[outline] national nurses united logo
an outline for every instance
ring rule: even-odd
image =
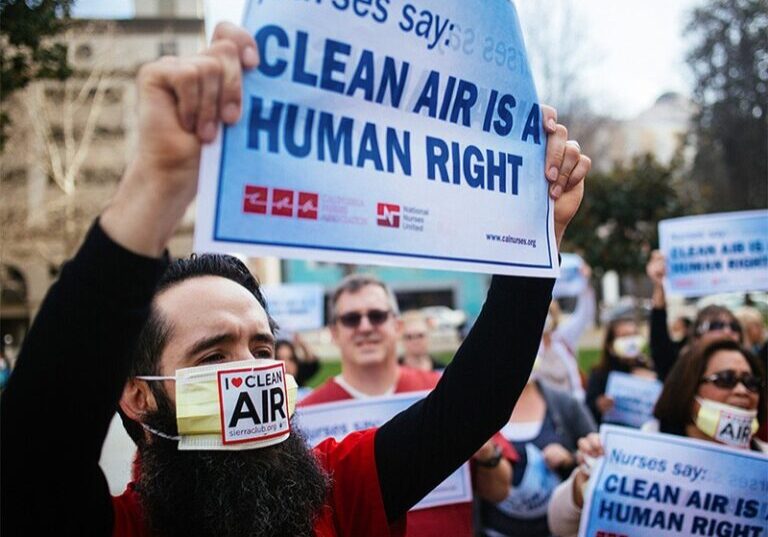
[[[247,213],[262,214],[267,214],[267,206],[268,188],[266,187],[251,185],[246,185],[245,190],[243,204],[243,212]]]
[[[377,208],[377,224],[380,226],[385,227],[400,228],[400,220],[401,210],[400,205],[385,203],[378,203]]]
[[[270,365],[245,369],[218,371],[218,381],[222,438],[224,444],[243,443],[270,439],[290,432],[287,387],[285,376],[284,364],[279,363]]]

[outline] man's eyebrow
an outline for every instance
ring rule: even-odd
[[[202,338],[195,342],[186,353],[189,356],[197,354],[222,343],[226,343],[235,339],[234,334],[222,333],[224,334],[219,334]]]
[[[235,334],[223,333],[202,338],[195,342],[190,348],[187,353],[187,356],[193,356],[204,351],[223,343],[228,343],[238,338]],[[264,332],[262,333],[258,333],[250,338],[250,342],[265,343],[274,345],[275,339],[273,335],[268,332]]]
[[[275,342],[275,339],[273,335],[267,332],[259,333],[253,336],[251,339],[252,342],[265,343],[270,344],[274,346]]]

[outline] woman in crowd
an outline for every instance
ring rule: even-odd
[[[640,333],[640,328],[634,319],[621,318],[610,321],[606,330],[600,363],[593,369],[588,380],[586,398],[586,403],[598,424],[603,422],[603,415],[614,406],[614,400],[605,393],[609,375],[614,371],[627,373],[650,379],[657,378],[649,359],[643,352],[646,340]]]
[[[275,346],[275,353],[276,359],[285,362],[286,372],[294,376],[298,386],[302,387],[320,370],[320,365],[316,355],[311,351],[299,335],[295,334],[292,342],[284,339],[276,341]],[[297,352],[297,348],[301,353],[301,358]]]
[[[768,452],[768,445],[754,437],[759,422],[764,422],[766,415],[766,398],[763,367],[758,359],[731,339],[722,337],[718,339],[704,338],[682,355],[668,376],[654,411],[655,421],[642,429],[711,441],[761,452]],[[583,464],[573,472],[567,481],[563,482],[554,493],[548,509],[550,526],[553,533],[561,537],[576,536],[583,503],[583,493],[590,472]],[[598,435],[594,434],[578,440],[580,462],[603,455]],[[748,433],[732,435],[728,431],[740,429]],[[725,416],[733,427],[723,427]]]
[[[584,404],[565,392],[552,387],[537,379],[540,361],[537,357],[533,373],[514,409],[509,422],[500,433],[512,444],[519,455],[519,459],[513,466],[513,477],[510,492],[506,499],[496,504],[481,500],[479,506],[479,518],[480,534],[486,537],[548,537],[547,508],[552,493],[558,484],[569,475],[576,464],[575,452],[578,438],[595,431],[595,424]]]
[[[560,322],[561,313],[557,302],[553,300],[547,317],[538,353],[537,362],[540,366],[537,370],[537,376],[554,386],[570,393],[578,400],[584,401],[585,395],[577,360],[578,343],[584,331],[594,320],[596,305],[595,292],[587,282],[582,292],[578,295],[576,307],[573,313],[567,321]],[[588,283],[592,272],[588,265],[583,264],[581,270],[583,276]]]

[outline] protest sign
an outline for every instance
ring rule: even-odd
[[[221,128],[216,142],[203,150],[194,246],[201,251],[236,251],[248,254],[550,277],[558,273],[552,214],[543,167],[546,139],[514,4],[504,0],[473,2],[421,0],[416,4],[400,0],[367,2],[251,0],[245,3],[242,23],[255,36],[262,57],[259,67],[243,75],[243,115],[237,124]],[[209,5],[207,22],[214,23],[217,3]]]
[[[311,284],[284,284],[280,285],[263,285],[261,288],[266,298],[270,315],[278,324],[281,338],[296,332],[317,329],[323,326],[324,289],[321,285]]]
[[[357,400],[349,400],[301,407],[297,407],[294,422],[306,437],[310,445],[316,445],[323,440],[330,437],[340,440],[351,432],[379,426],[427,395],[428,391],[412,392],[385,397],[375,397]],[[467,462],[417,504],[413,509],[421,509],[445,505],[472,501],[471,478]]]
[[[768,532],[768,456],[751,451],[729,448],[717,443],[658,433],[644,433],[636,430],[613,426],[602,426],[600,432],[605,453],[593,469],[586,494],[579,535],[583,537],[705,536],[730,537],[741,536],[764,537]]]
[[[613,371],[609,374],[605,394],[614,399],[614,406],[603,415],[603,422],[626,425],[638,428],[653,418],[653,409],[663,386],[660,381],[640,377],[617,371]]]
[[[572,297],[580,295],[584,290],[588,283],[584,277],[581,270],[583,262],[582,258],[575,254],[563,253],[561,255],[560,274],[555,283],[552,294],[553,298]]]
[[[666,256],[667,269],[666,290],[669,294],[687,296],[700,296],[717,293],[768,290],[768,210],[760,210],[704,215],[659,221],[659,236],[661,252]]]

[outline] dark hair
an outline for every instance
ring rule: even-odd
[[[699,342],[691,346],[686,352],[682,353],[668,375],[654,409],[654,417],[659,420],[660,431],[685,436],[685,426],[692,423],[692,407],[702,377],[712,356],[717,352],[725,350],[739,352],[745,359],[751,368],[753,373],[764,379],[764,373],[762,365],[756,356],[731,339],[724,338],[708,342]],[[764,422],[766,415],[764,400],[764,395],[761,390],[758,408],[758,419],[760,423]]]
[[[695,341],[703,334],[700,333],[700,328],[705,321],[710,321],[718,319],[722,317],[727,317],[733,322],[740,324],[738,319],[731,310],[723,306],[717,305],[710,305],[705,307],[698,312],[694,321],[689,327],[690,332],[689,335],[690,341]],[[740,331],[739,341],[743,342],[743,331]]]
[[[170,264],[157,283],[149,315],[139,334],[133,353],[129,371],[129,379],[139,375],[159,375],[159,360],[172,329],[170,324],[157,309],[154,300],[164,291],[188,279],[206,276],[217,276],[231,280],[239,284],[252,294],[267,313],[270,328],[273,334],[278,326],[268,314],[266,301],[260,289],[259,283],[243,262],[233,256],[218,254],[205,254],[199,256],[193,255],[189,258],[176,260]],[[138,443],[143,437],[143,430],[136,422],[120,413],[125,429],[134,441]],[[149,386],[154,391],[160,388],[150,381]]]
[[[293,362],[299,362],[296,355],[296,351],[295,347],[291,341],[283,339],[278,339],[275,343],[275,355],[277,358],[277,353],[280,348],[286,347],[290,349]]]
[[[599,363],[593,368],[600,371],[609,372],[617,369],[621,370],[625,369],[619,360],[615,357],[611,348],[616,338],[616,329],[620,324],[629,323],[637,324],[636,319],[629,317],[620,317],[610,321],[606,329]]]

